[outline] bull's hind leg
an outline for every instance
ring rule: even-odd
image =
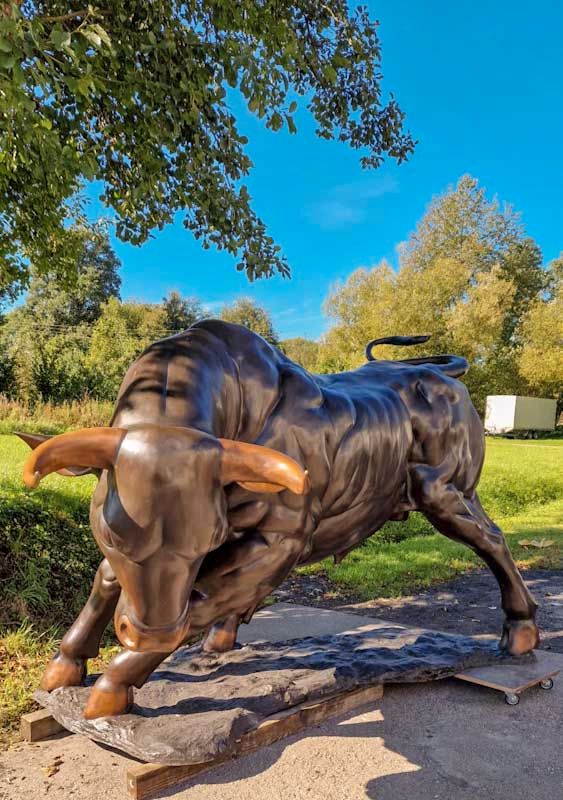
[[[103,633],[113,614],[120,592],[120,587],[107,560],[103,560],[97,571],[91,593],[86,604],[73,624],[62,639],[59,651],[46,666],[40,686],[48,692],[63,686],[79,685],[85,679],[87,659],[97,656]]]
[[[539,645],[539,632],[535,623],[536,603],[526,587],[510,553],[503,533],[484,511],[476,494],[465,496],[452,485],[430,480],[417,481],[420,509],[434,526],[443,534],[470,547],[487,563],[499,583],[505,620],[500,646],[513,655],[525,654]],[[432,468],[417,468],[418,478],[422,477],[421,472],[427,469],[426,479],[431,476]]]

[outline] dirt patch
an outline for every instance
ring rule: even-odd
[[[459,578],[428,588],[410,596],[391,599],[378,599],[364,602],[357,597],[338,588],[324,574],[312,575],[293,574],[273,593],[278,600],[351,612],[400,624],[468,635],[501,633],[503,617],[498,586],[494,577],[488,570],[471,572]],[[525,581],[539,605],[538,621],[542,634],[541,648],[563,653],[563,570],[530,570],[521,572]]]

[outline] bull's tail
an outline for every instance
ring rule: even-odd
[[[432,364],[438,366],[440,370],[450,377],[458,378],[465,374],[469,369],[469,365],[466,359],[453,355],[441,355],[437,356],[425,356],[417,358],[405,359],[400,360],[400,363],[406,363],[416,365]],[[368,361],[375,361],[372,351],[373,347],[380,345],[410,346],[424,343],[430,339],[430,335],[420,335],[418,336],[392,336],[376,339],[369,342],[366,348],[366,357]]]

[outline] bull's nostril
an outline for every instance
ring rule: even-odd
[[[123,640],[131,640],[131,635],[129,620],[125,617],[121,617],[117,624],[117,633],[118,637],[122,637]]]

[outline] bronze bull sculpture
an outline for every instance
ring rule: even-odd
[[[33,449],[24,468],[24,482],[31,488],[52,471],[73,475],[93,471],[100,475],[90,511],[92,531],[103,555],[88,602],[62,641],[41,682],[45,690],[82,683],[88,659],[97,655],[102,633],[113,615],[116,633],[125,649],[114,658],[92,688],[85,711],[87,719],[122,713],[130,705],[133,685],[139,688],[162,660],[185,641],[207,632],[204,649],[224,651],[234,647],[239,622],[248,622],[261,602],[295,567],[331,556],[338,560],[389,521],[405,519],[411,510],[421,511],[441,533],[474,549],[491,568],[499,584],[506,617],[500,646],[513,654],[527,653],[538,644],[534,602],[515,565],[501,531],[484,512],[476,492],[484,457],[483,429],[463,383],[456,379],[468,369],[465,360],[454,355],[378,362],[371,357],[371,347],[377,343],[412,344],[428,337],[394,337],[369,344],[366,364],[353,372],[314,376],[244,327],[211,320],[152,345],[132,364],[123,381],[110,427],[81,430],[50,438],[22,435]]]

